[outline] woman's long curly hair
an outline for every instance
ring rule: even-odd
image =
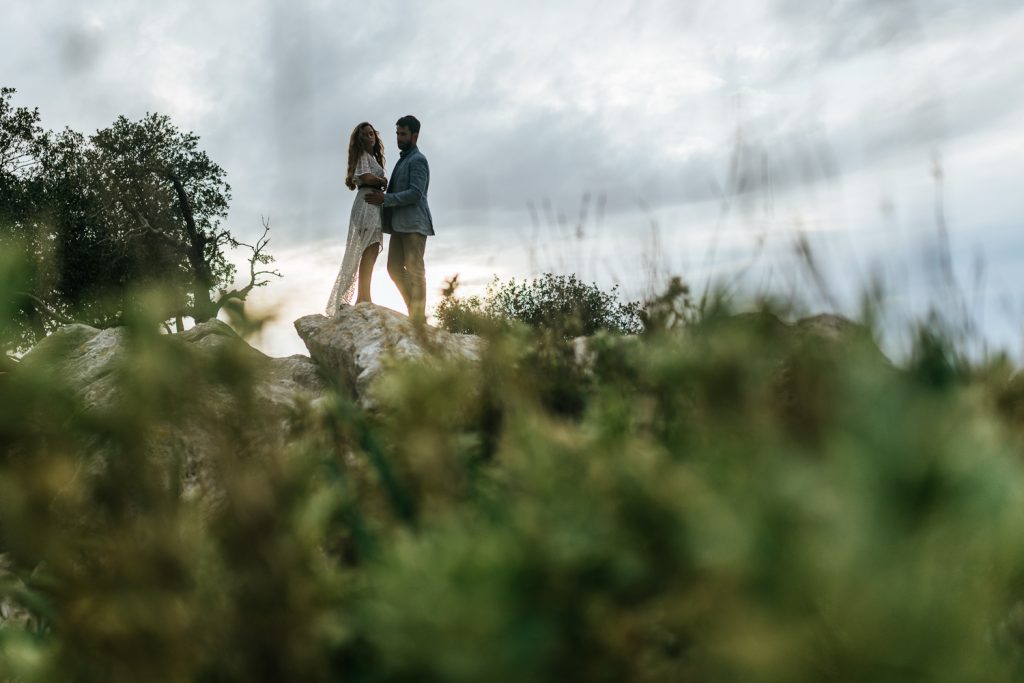
[[[372,152],[373,156],[383,168],[385,164],[385,159],[382,142],[378,131],[369,122],[361,122],[354,129],[350,137],[348,152],[348,169],[345,181],[345,185],[351,190],[355,190],[356,186],[353,177],[358,159],[363,152],[363,146],[359,139],[360,132],[364,127],[369,126],[374,132],[376,140]]]

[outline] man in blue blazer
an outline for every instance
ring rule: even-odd
[[[405,115],[396,122],[396,138],[401,157],[393,169],[386,192],[372,192],[365,195],[365,201],[383,207],[382,220],[382,232],[390,234],[387,269],[405,301],[410,317],[414,322],[421,323],[425,320],[425,279],[424,256],[426,238],[435,234],[427,199],[429,180],[429,167],[426,157],[418,150],[417,142],[421,124],[413,115]]]

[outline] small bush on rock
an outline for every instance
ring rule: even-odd
[[[514,279],[504,282],[496,278],[489,284],[483,298],[476,296],[456,298],[454,286],[449,287],[435,312],[440,325],[448,331],[464,333],[480,333],[490,328],[514,321],[536,328],[554,330],[566,337],[589,336],[601,330],[624,334],[635,334],[642,331],[641,306],[638,302],[621,302],[617,297],[618,285],[605,292],[595,284],[586,284],[573,275],[556,275],[547,272],[539,279],[518,281]]]

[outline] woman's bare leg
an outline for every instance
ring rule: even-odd
[[[360,262],[358,273],[358,290],[356,304],[366,302],[371,302],[370,286],[371,282],[373,268],[379,253],[379,244],[375,243],[366,248],[363,253]]]

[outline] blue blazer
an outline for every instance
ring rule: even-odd
[[[427,199],[429,183],[429,167],[426,157],[414,146],[404,152],[393,170],[385,195],[382,216],[382,228],[384,233],[417,233],[427,236],[435,235]]]

